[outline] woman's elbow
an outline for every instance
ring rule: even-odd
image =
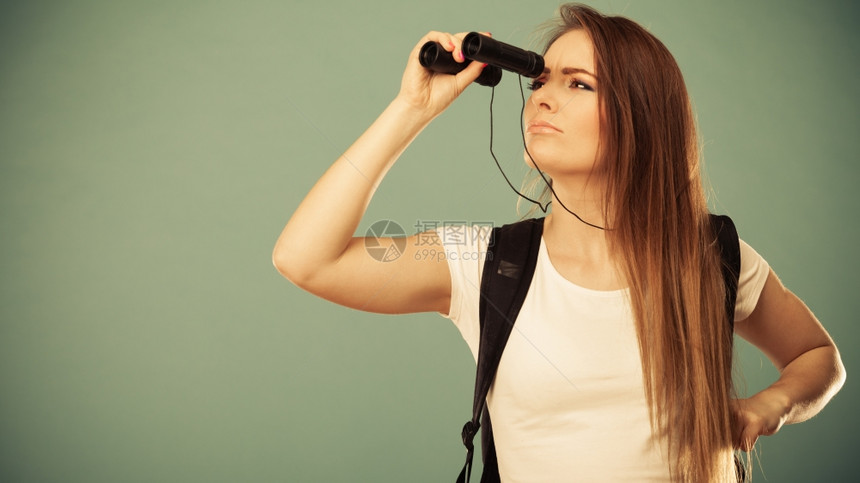
[[[833,358],[834,364],[833,377],[832,394],[836,394],[844,385],[846,380],[847,374],[845,367],[843,363],[838,348],[833,344]]]
[[[275,268],[280,274],[291,282],[299,287],[306,287],[314,271],[308,265],[302,261],[301,257],[296,256],[295,252],[278,245],[277,244],[272,253],[272,262]]]

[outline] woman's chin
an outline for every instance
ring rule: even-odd
[[[569,175],[594,174],[594,170],[596,166],[596,160],[592,159],[580,159],[576,156],[571,156],[570,153],[561,153],[556,150],[544,150],[536,146],[523,151],[523,160],[529,168],[538,169],[548,174]]]
[[[557,165],[558,157],[553,155],[550,153],[546,153],[539,149],[529,149],[528,151],[524,151],[523,157],[526,165],[534,169],[540,169],[541,171],[545,171],[549,168]]]

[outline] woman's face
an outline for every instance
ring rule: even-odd
[[[598,87],[594,63],[593,45],[587,33],[581,29],[567,32],[556,40],[544,55],[546,70],[532,85],[533,92],[526,106],[523,117],[525,128],[527,149],[540,168],[554,178],[562,178],[567,175],[590,174],[596,161],[598,148],[600,119],[597,91]],[[526,163],[533,166],[529,156],[525,154]]]

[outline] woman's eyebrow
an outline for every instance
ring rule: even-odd
[[[567,75],[579,73],[584,73],[596,79],[597,79],[597,76],[585,69],[572,67],[564,67],[561,71],[562,75]],[[543,72],[545,74],[551,74],[551,69],[546,67]]]

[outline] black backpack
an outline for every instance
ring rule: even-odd
[[[491,424],[485,403],[489,389],[494,379],[502,353],[527,293],[535,270],[543,228],[543,218],[537,218],[493,228],[489,242],[481,282],[481,295],[479,308],[480,326],[480,340],[473,405],[472,419],[465,424],[462,431],[462,440],[467,450],[466,462],[456,483],[466,483],[470,481],[474,447],[474,437],[481,429],[483,471],[480,483],[494,483],[500,480]],[[737,232],[731,218],[712,214],[710,218],[718,238],[722,262],[722,272],[727,289],[725,302],[729,323],[733,325],[733,317],[740,267],[740,250]],[[739,460],[734,458],[739,481],[744,481],[745,471]]]

